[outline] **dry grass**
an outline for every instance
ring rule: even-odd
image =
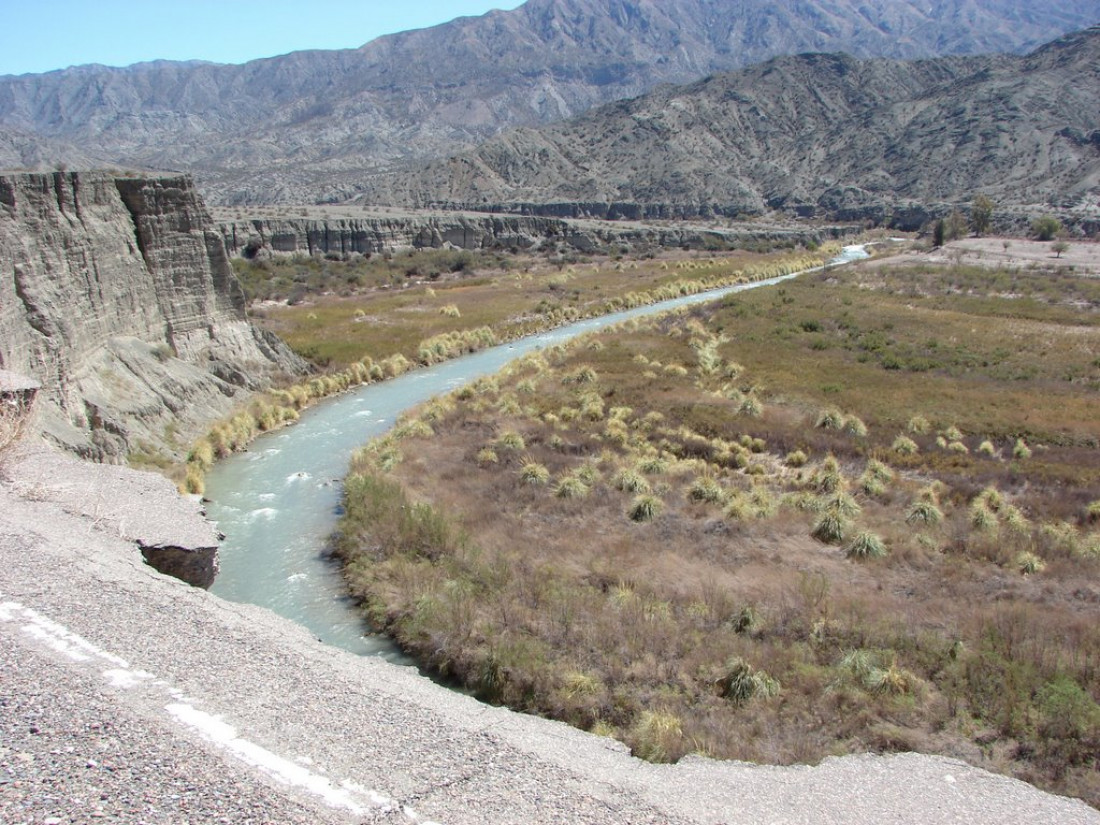
[[[432,415],[432,433],[401,439],[398,462],[392,439],[356,457],[339,545],[350,586],[377,622],[424,662],[487,698],[622,738],[647,759],[670,760],[689,752],[754,761],[811,763],[829,754],[870,749],[914,749],[949,753],[1100,804],[1095,762],[1100,752],[1100,596],[1100,533],[1090,507],[1100,499],[1100,424],[1096,410],[1097,304],[1088,283],[1051,294],[1042,274],[1014,276],[1017,297],[980,295],[981,276],[956,269],[945,273],[855,270],[738,296],[715,306],[627,327],[528,359]],[[846,529],[833,546],[810,537],[823,515],[837,517]],[[822,408],[867,427],[815,427]],[[546,484],[518,484],[524,465],[544,469]],[[567,479],[584,479],[585,496],[556,495]],[[631,517],[639,495],[653,496],[648,520]],[[931,354],[938,362],[911,370],[892,363]],[[900,432],[920,446],[908,456],[891,448]],[[1031,446],[1030,459],[1012,455],[1020,436]],[[1042,325],[1041,337],[1019,328],[1021,318]]]

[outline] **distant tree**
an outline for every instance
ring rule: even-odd
[[[945,221],[944,232],[945,240],[950,241],[965,237],[968,231],[968,224],[962,213],[957,209],[952,211]]]
[[[933,226],[933,247],[942,247],[945,239],[945,224],[942,219],[938,219]]]
[[[1051,250],[1055,252],[1057,258],[1061,258],[1061,254],[1068,250],[1070,244],[1064,240],[1060,239],[1054,241],[1051,246]]]
[[[972,200],[971,209],[971,225],[975,234],[980,236],[988,232],[991,226],[991,222],[994,205],[993,201],[985,195],[979,195]]]
[[[1039,241],[1049,241],[1054,239],[1062,230],[1062,225],[1058,219],[1049,215],[1044,215],[1034,220],[1031,226],[1032,232]]]

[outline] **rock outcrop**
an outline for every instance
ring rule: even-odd
[[[0,174],[0,367],[31,376],[42,383],[37,415],[44,434],[67,449],[95,460],[117,462],[134,453],[180,453],[208,421],[228,411],[242,393],[260,388],[275,372],[302,372],[306,367],[278,339],[253,327],[245,317],[243,293],[231,270],[221,237],[213,228],[208,213],[189,177],[118,177],[110,173]]]
[[[743,247],[747,245],[804,245],[842,236],[850,227],[788,223],[749,223],[718,228],[680,222],[666,224],[567,219],[532,215],[499,215],[463,212],[412,212],[405,214],[326,215],[319,217],[292,217],[227,220],[219,224],[228,254],[251,257],[260,252],[308,254],[365,254],[404,249],[454,247],[464,249],[544,249],[563,246],[584,252],[616,246],[637,248],[686,246],[694,248]]]

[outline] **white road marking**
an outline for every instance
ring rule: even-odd
[[[372,811],[389,812],[400,811],[405,818],[418,825],[439,825],[421,817],[416,811],[382,794],[347,780],[337,782],[240,736],[235,728],[222,718],[197,709],[189,698],[166,682],[145,671],[132,668],[126,660],[97,646],[35,610],[13,601],[0,602],[0,623],[22,623],[21,630],[30,638],[75,662],[97,664],[101,662],[112,666],[99,673],[112,688],[127,690],[148,684],[163,692],[171,700],[163,707],[171,720],[194,731],[226,753],[282,783],[306,791],[331,808],[346,810],[356,817]]]

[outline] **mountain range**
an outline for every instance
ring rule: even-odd
[[[719,213],[732,216],[775,209],[847,219],[885,220],[908,204],[967,201],[980,191],[1007,205],[1097,209],[1100,204],[1100,26],[1059,39],[1029,54],[941,58],[921,61],[859,60],[843,54],[807,54],[780,58],[736,72],[716,75],[686,86],[665,87],[638,98],[603,106],[573,120],[537,129],[516,129],[469,152],[410,171],[376,177],[363,197],[366,202],[416,207],[444,207],[592,217],[693,217]]]
[[[842,51],[857,57],[917,58],[922,56],[1027,51],[1066,32],[1100,22],[1095,0],[1063,0],[1055,6],[1040,7],[1028,0],[530,0],[521,7],[382,38],[354,50],[298,52],[239,65],[160,61],[123,68],[84,66],[43,74],[0,77],[0,164],[19,167],[112,165],[193,172],[208,199],[215,203],[256,203],[342,200],[360,193],[367,178],[400,166],[458,153],[511,128],[545,125],[584,113],[594,106],[641,94],[661,84],[683,83],[785,54]]]

